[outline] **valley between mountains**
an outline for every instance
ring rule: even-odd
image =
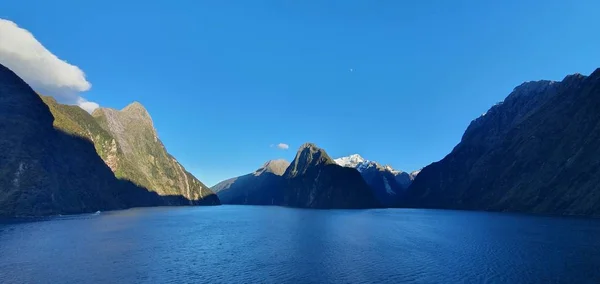
[[[0,64],[0,216],[39,216],[80,213],[148,206],[203,206],[224,204],[269,205],[324,209],[411,208],[433,208],[519,212],[562,215],[600,215],[600,111],[600,68],[588,76],[577,74],[567,76],[561,81],[533,81],[517,86],[507,98],[470,123],[459,144],[445,157],[411,174],[364,158],[357,154],[335,159],[313,142],[301,145],[292,161],[278,160],[269,161],[251,173],[223,181],[210,188],[191,174],[171,155],[158,137],[152,118],[142,104],[135,102],[122,109],[98,108],[91,114],[76,106],[61,104],[54,99],[37,93],[12,71]]]

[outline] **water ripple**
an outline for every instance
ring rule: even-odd
[[[0,222],[0,283],[600,283],[600,221],[592,219],[538,217],[523,215],[434,210],[306,210],[276,207],[222,206],[212,207],[134,209],[90,215],[67,216],[32,222]]]

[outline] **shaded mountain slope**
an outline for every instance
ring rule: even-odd
[[[562,82],[541,81],[525,83],[518,87],[500,104],[493,107],[484,115],[471,123],[459,144],[442,160],[424,168],[410,187],[403,206],[525,212],[552,214],[600,215],[600,151],[597,146],[600,142],[600,68],[587,77],[578,74],[567,76]]]
[[[216,193],[223,204],[261,205],[280,205],[283,200],[283,192],[284,180],[282,176],[290,163],[284,160],[274,160],[266,163],[260,168],[253,173],[223,181],[211,188]]]

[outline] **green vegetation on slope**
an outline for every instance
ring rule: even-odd
[[[190,204],[219,204],[218,198],[212,191],[189,173],[168,153],[162,143],[158,138],[149,115],[140,103],[133,103],[121,111],[103,108],[97,109],[92,116],[79,107],[60,104],[50,97],[42,97],[55,117],[54,126],[70,134],[85,138],[93,143],[98,154],[111,169],[118,178],[127,180],[157,193],[162,196],[182,196],[190,200]]]
[[[85,138],[93,142],[97,152],[102,159],[106,161],[111,150],[114,140],[110,134],[102,128],[92,116],[84,110],[77,106],[59,104],[53,97],[40,95],[45,104],[46,103],[54,117],[54,127],[70,134]]]
[[[54,119],[48,107],[30,87],[10,70],[0,64],[0,216],[33,216],[80,213],[134,207],[163,205],[167,199],[171,202],[183,202],[182,198],[172,197],[160,197],[155,193],[150,192],[127,181],[117,179],[96,152],[92,143],[88,140],[53,127]]]

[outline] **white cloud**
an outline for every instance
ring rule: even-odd
[[[98,104],[94,102],[87,101],[86,99],[80,97],[77,102],[77,105],[88,112],[91,113],[100,106]]]
[[[269,148],[270,147],[273,148],[277,148],[282,150],[286,150],[289,149],[289,145],[284,143],[280,143],[278,144],[270,144]]]
[[[78,67],[58,58],[48,50],[28,31],[18,26],[14,22],[0,18],[0,63],[12,70],[26,82],[35,90],[41,94],[54,96],[59,102],[70,104],[76,104],[88,111],[98,108],[98,104],[88,101],[80,96],[80,93],[87,91],[91,88],[91,84],[86,80],[84,72]]]

